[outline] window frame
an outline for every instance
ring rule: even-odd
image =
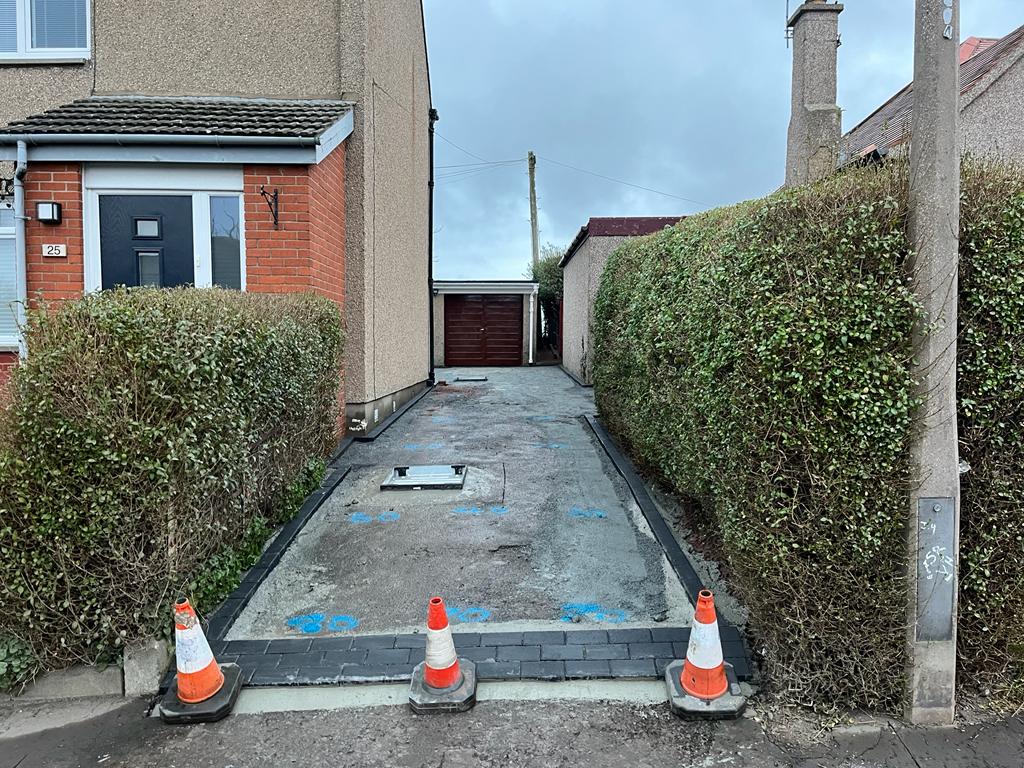
[[[0,65],[11,64],[82,63],[88,61],[91,57],[92,27],[92,0],[85,0],[85,17],[86,23],[85,46],[77,48],[36,48],[32,46],[31,0],[15,0],[15,24],[17,43],[17,51],[0,51]]]
[[[85,166],[83,190],[85,216],[84,221],[84,291],[91,292],[102,290],[102,275],[99,216],[99,199],[101,195],[154,195],[189,196],[192,202],[192,213],[194,286],[200,288],[213,287],[213,279],[210,197],[237,197],[239,202],[240,291],[246,292],[247,287],[246,229],[244,180],[241,167],[200,168],[166,166],[126,166],[97,164]],[[154,179],[160,179],[155,186]]]
[[[20,332],[16,332],[10,336],[0,334],[0,351],[20,350],[21,340]],[[12,220],[12,225],[8,227],[0,226],[0,240],[10,240],[13,246],[16,239],[16,230],[17,222]],[[21,301],[18,283],[21,279],[19,265],[15,263],[16,284],[15,289],[16,295],[13,300],[16,304]],[[10,199],[0,200],[0,206],[8,209],[13,210],[13,204],[9,205]],[[19,311],[16,306],[14,309],[16,324],[21,322]],[[16,261],[18,256],[14,245],[12,252]]]

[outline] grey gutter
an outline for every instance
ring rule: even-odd
[[[26,221],[24,179],[27,173],[28,153],[26,142],[20,139],[17,143],[17,161],[14,177],[15,252],[18,301],[16,309],[16,316],[19,327],[19,355],[24,357],[26,353],[25,341],[20,329],[24,327],[27,299],[27,266]]]
[[[55,144],[109,144],[113,145],[138,144],[195,145],[212,145],[216,146],[249,145],[315,146],[321,142],[319,137],[250,136],[230,135],[164,134],[87,134],[34,133],[20,134],[8,133],[0,135],[0,145],[18,142],[32,145]]]

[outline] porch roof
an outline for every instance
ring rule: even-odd
[[[32,160],[77,160],[193,162],[270,162],[316,164],[350,135],[353,129],[352,102],[329,100],[288,100],[209,97],[94,96],[76,101],[12,123],[0,129],[0,159],[12,159],[18,140],[27,142]]]

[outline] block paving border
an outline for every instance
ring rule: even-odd
[[[611,679],[616,678],[659,679],[670,662],[685,657],[690,631],[688,627],[659,627],[649,628],[549,631],[453,633],[458,656],[475,661],[480,681],[521,680]],[[389,635],[323,636],[312,638],[219,641],[211,644],[218,661],[237,663],[242,669],[243,683],[249,686],[269,686],[409,682],[413,667],[424,659],[425,634],[395,634]],[[753,676],[742,637],[734,627],[723,627],[722,634],[724,657],[734,666],[739,680],[751,680]]]

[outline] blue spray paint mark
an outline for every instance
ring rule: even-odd
[[[540,442],[538,443],[533,443],[532,447],[543,449],[549,449],[554,450],[565,449],[569,447],[567,444],[552,442],[548,443]]]
[[[420,444],[414,444],[410,443],[403,446],[404,449],[410,451],[416,451],[420,449]]]
[[[295,628],[306,634],[314,634],[321,631],[324,614],[312,614],[297,616],[287,620],[286,624],[290,627]]]
[[[432,450],[439,450],[443,448],[445,444],[438,442],[434,443],[427,444],[425,449]]]
[[[400,519],[400,513],[393,511],[389,511],[377,514],[376,516],[372,516],[365,513],[357,511],[352,514],[349,519],[352,524],[364,524],[376,522],[385,523],[394,522]]]
[[[489,511],[495,515],[504,515],[508,513],[508,508],[504,506],[491,506]]]
[[[454,423],[455,419],[450,416],[433,416],[431,420],[434,423],[443,424],[447,424]]]
[[[599,509],[587,509],[579,507],[573,507],[568,511],[569,517],[585,519],[603,519],[607,517],[607,513]]]
[[[491,614],[490,610],[478,606],[462,608],[447,606],[446,613],[449,621],[455,621],[463,623],[478,623],[486,621],[490,618]]]
[[[408,451],[429,450],[439,450],[443,448],[444,444],[440,442],[433,442],[435,443],[423,444],[410,443],[404,445],[403,448]]]
[[[323,632],[325,615],[320,613],[309,614],[297,616],[287,620],[286,624],[290,627],[295,628],[305,634],[317,634]],[[333,615],[327,620],[326,631],[335,632],[351,631],[359,627],[359,620],[349,615]]]
[[[554,421],[555,417],[548,415],[538,415],[534,416],[528,417],[530,421],[541,422],[547,422]]]
[[[355,617],[348,615],[336,615],[331,617],[327,625],[327,632],[339,632],[355,630],[359,625],[359,621]]]
[[[559,619],[564,622],[572,622],[577,618],[588,618],[593,621],[617,624],[624,622],[627,618],[627,614],[622,609],[609,609],[596,603],[567,603],[562,606],[562,615]]]

